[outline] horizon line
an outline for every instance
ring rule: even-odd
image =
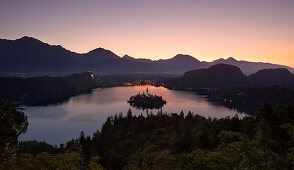
[[[36,40],[48,45],[53,46],[59,46],[70,52],[75,53],[81,55],[86,54],[97,49],[102,49],[108,51],[109,51],[119,57],[122,58],[126,55],[135,59],[145,59],[149,60],[154,61],[164,60],[171,59],[178,55],[186,55],[192,57],[201,62],[213,62],[220,59],[227,60],[231,58],[237,61],[242,62],[242,61],[249,62],[259,63],[268,64],[273,64],[281,66],[286,66],[291,68],[294,69],[294,66],[287,65],[281,64],[272,63],[267,61],[256,61],[240,59],[237,58],[232,56],[222,57],[216,59],[210,60],[200,60],[195,57],[194,56],[187,53],[178,53],[175,55],[169,58],[162,58],[156,59],[137,57],[131,56],[127,54],[125,54],[122,56],[118,55],[115,51],[114,53],[115,50],[108,49],[101,47],[102,46],[93,49],[86,52],[77,52],[73,50],[71,50],[65,47],[60,44],[50,44],[32,36],[25,35],[19,38],[12,39],[0,38],[0,40],[5,40],[14,41],[19,40],[24,38],[28,38]]]

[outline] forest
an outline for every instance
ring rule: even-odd
[[[237,111],[244,112],[250,114],[256,114],[259,112],[260,108],[264,103],[268,103],[274,110],[284,105],[293,104],[294,102],[294,91],[285,87],[274,85],[276,86],[248,86],[228,88],[201,88],[189,90],[195,92],[198,94],[203,95],[207,97],[209,101],[213,102],[217,102],[229,108],[233,108],[239,110]]]
[[[185,72],[183,76],[174,78],[166,79],[164,86],[173,89],[198,88],[230,88],[235,87],[258,86],[270,86],[277,85],[288,88],[293,90],[294,84],[294,76],[289,70],[281,68],[269,69],[262,69],[255,73],[248,76],[243,73],[240,68],[233,65],[223,64],[217,64],[208,68],[193,70]]]
[[[218,119],[206,118],[191,112],[186,113],[165,113],[159,112],[156,114],[151,113],[146,116],[140,115],[133,115],[130,109],[125,116],[121,114],[108,117],[100,131],[99,130],[91,136],[86,136],[82,131],[79,138],[69,141],[65,144],[61,144],[59,147],[50,145],[44,142],[31,141],[21,142],[17,142],[18,131],[13,128],[13,124],[6,125],[9,116],[14,115],[20,115],[13,119],[16,125],[22,124],[26,120],[24,115],[7,102],[2,102],[0,107],[1,129],[1,134],[4,134],[1,139],[1,146],[0,169],[291,169],[294,165],[294,105],[288,105],[273,110],[269,104],[264,104],[256,116],[249,115],[241,119],[237,116]],[[5,140],[10,138],[13,142]],[[3,133],[8,131],[11,133]]]
[[[98,87],[99,81],[91,76],[92,72],[85,72],[81,73],[76,73],[68,76],[56,77],[50,77],[46,76],[40,77],[30,77],[26,78],[20,77],[0,77],[0,95],[1,97],[9,100],[14,103],[20,104],[35,105],[43,105],[61,102],[75,95],[90,92],[94,88]]]

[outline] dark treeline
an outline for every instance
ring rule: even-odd
[[[85,72],[83,73],[79,73],[73,74],[69,76],[60,76],[54,77],[50,76],[34,77],[0,77],[0,95],[1,97],[9,100],[14,103],[26,104],[31,105],[40,105],[53,104],[63,102],[69,98],[75,95],[91,92],[92,88],[103,87],[121,86],[130,85],[141,85],[150,84],[156,86],[162,85],[166,78],[174,76],[169,74],[118,74],[106,75],[95,75],[94,79],[91,77],[92,73],[90,72]]]
[[[212,102],[218,102],[223,105],[227,107],[236,109],[241,112],[244,112],[250,114],[254,114],[258,113],[261,105],[267,102],[272,108],[276,109],[281,106],[290,104],[294,104],[294,91],[289,89],[285,87],[277,86],[248,86],[244,87],[224,88],[217,88],[195,89],[192,90],[198,93],[198,94],[208,96],[208,100]]]
[[[86,72],[82,73],[73,74],[69,76],[59,77],[46,77],[48,76],[40,77],[32,77],[28,78],[14,77],[0,77],[0,96],[3,98],[8,99],[13,102],[29,104],[34,105],[47,104],[61,102],[65,100],[74,95],[83,93],[90,92],[93,88],[98,87],[98,80],[91,78],[92,72]]]
[[[215,119],[207,118],[189,112],[185,117],[184,113],[176,114],[163,114],[159,112],[157,115],[139,116],[132,116],[130,110],[125,118],[121,115],[108,118],[103,126],[101,131],[94,134],[92,139],[81,135],[80,140],[86,158],[96,155],[100,156],[102,165],[108,169],[215,169],[286,169],[294,166],[293,154],[294,106],[288,106],[274,111],[266,104],[260,114],[256,117],[246,117],[240,120],[237,116],[230,118]]]
[[[293,89],[294,87],[294,75],[286,69],[282,68],[272,69],[267,69],[261,70],[251,75],[247,76],[237,67],[232,65],[224,64],[217,64],[206,69],[202,69],[194,70],[186,72],[183,76],[176,78],[171,78],[165,82],[165,86],[172,89],[191,88],[220,88],[239,87],[250,86],[254,85],[263,86],[268,86],[277,85],[282,86]]]
[[[133,85],[144,85],[149,84],[155,86],[161,86],[166,80],[170,78],[179,76],[179,74],[155,74],[137,73],[132,73],[128,74],[116,74],[98,75],[94,76],[99,79],[101,83],[101,86],[107,86],[105,87],[114,86]]]
[[[102,169],[101,165],[107,169],[291,169],[294,165],[294,106],[290,105],[274,110],[267,104],[262,107],[260,114],[256,116],[248,116],[241,119],[237,116],[218,119],[206,118],[190,112],[185,115],[183,112],[179,113],[164,114],[159,111],[156,115],[150,114],[145,117],[141,115],[133,116],[130,109],[125,117],[122,114],[109,117],[104,124],[101,130],[94,133],[92,137],[88,136],[81,132],[79,139],[70,141],[65,145],[58,147],[51,146],[43,142],[32,141],[19,143],[15,152],[17,156],[1,163],[2,167],[19,166],[23,168],[28,167],[31,169],[55,167],[63,167],[66,165],[72,169],[90,169],[94,167]]]

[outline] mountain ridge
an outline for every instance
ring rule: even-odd
[[[217,64],[208,68],[193,70],[187,72],[182,76],[174,78],[167,80],[166,87],[173,88],[171,89],[178,88],[218,88],[231,87],[254,86],[275,86],[275,85],[287,87],[293,90],[294,84],[294,74],[290,73],[287,69],[283,68],[271,69],[264,69],[257,72],[248,76],[245,75],[241,70],[241,69],[235,66],[226,64]]]
[[[242,60],[239,61],[231,57],[227,59],[220,58],[211,62],[201,61],[190,55],[184,54],[178,54],[171,58],[167,59],[152,60],[143,58],[136,58],[126,55],[121,57],[109,50],[100,47],[85,53],[78,53],[68,50],[60,45],[52,45],[43,42],[35,38],[27,36],[14,40],[0,39],[0,73],[63,73],[68,74],[76,72],[82,72],[86,70],[91,70],[96,73],[174,73],[183,74],[184,72],[197,69],[206,68],[216,64],[230,64],[238,67],[247,75],[253,74],[262,69],[275,68],[285,68],[294,74],[294,69],[290,67],[286,66],[268,63],[244,61]]]

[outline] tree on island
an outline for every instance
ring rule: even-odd
[[[128,101],[129,104],[133,107],[144,110],[147,109],[158,109],[165,105],[167,102],[161,98],[163,97],[161,96],[160,96],[149,94],[148,89],[147,87],[146,94],[143,91],[143,94],[140,94],[140,93],[134,96],[131,96],[129,100]]]

